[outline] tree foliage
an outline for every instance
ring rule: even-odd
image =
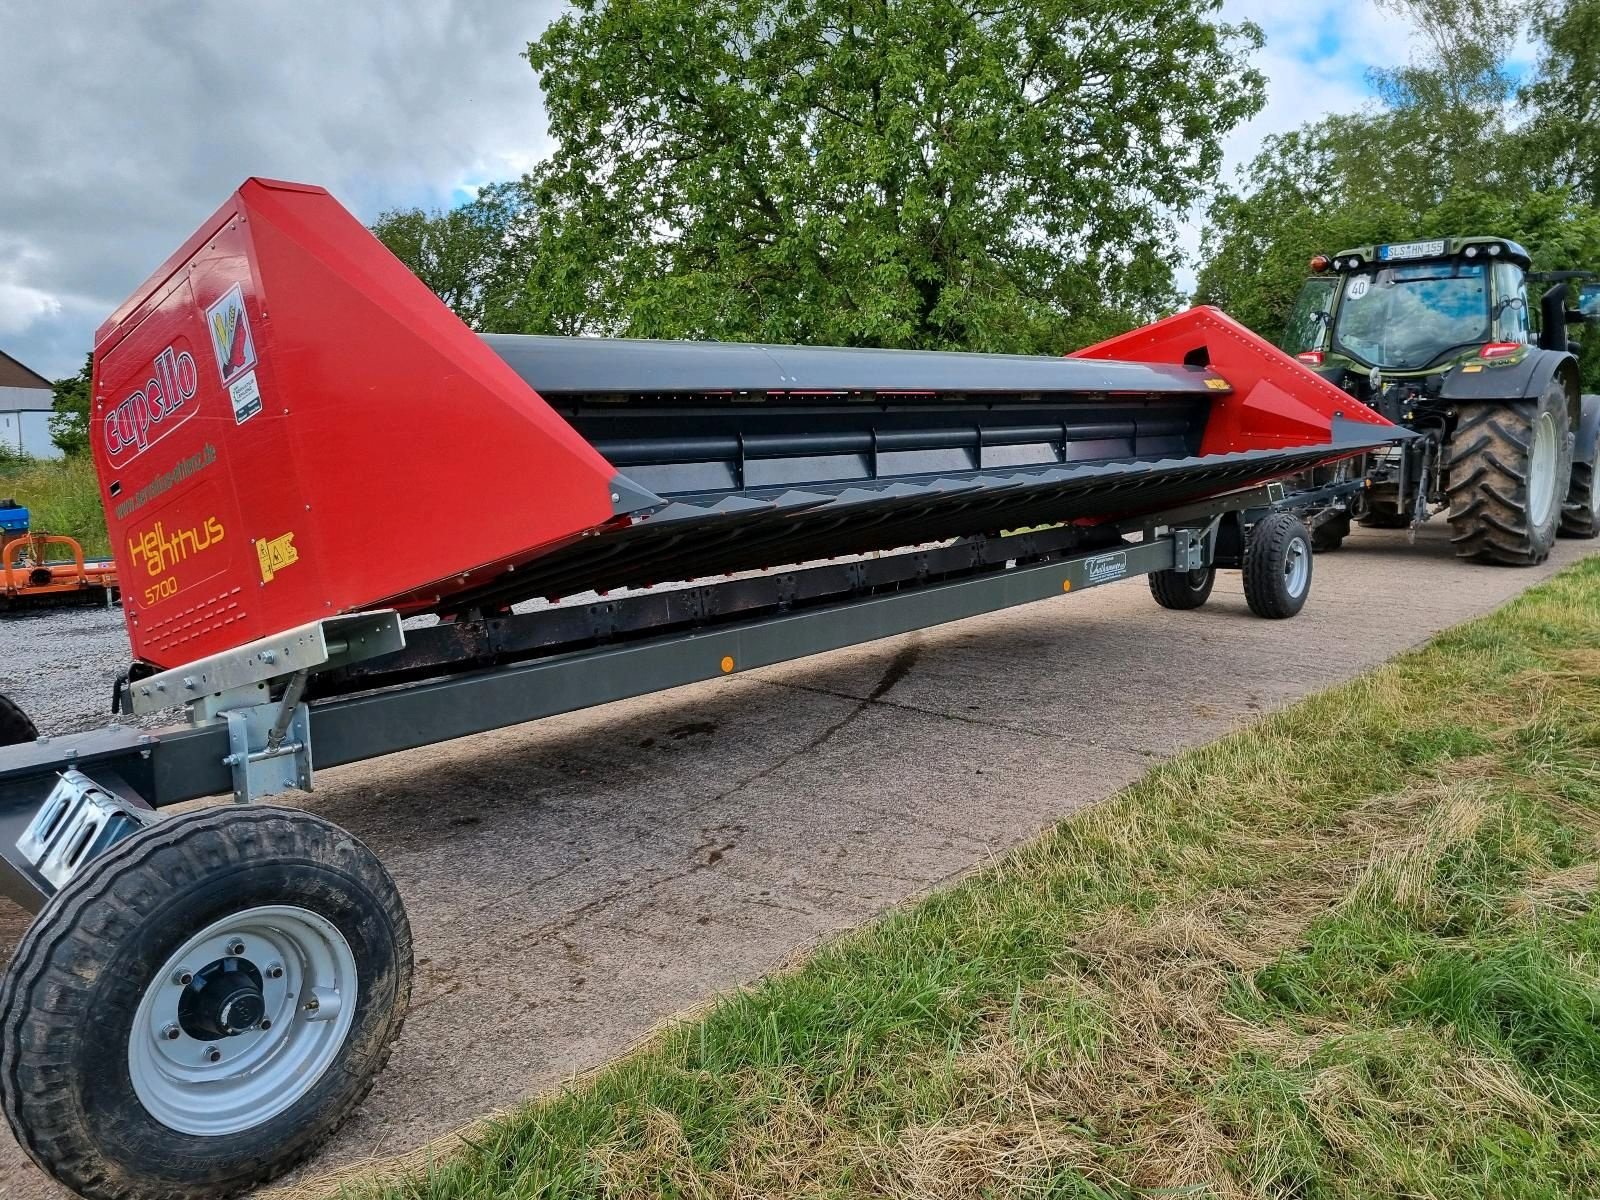
[[[523,182],[518,248],[524,286],[495,296],[483,315],[487,328],[905,346],[1057,351],[1173,304],[1171,215],[1198,200],[1218,172],[1222,136],[1261,107],[1264,82],[1249,64],[1260,31],[1218,23],[1214,0],[581,0],[526,52],[541,85],[557,150],[547,165]]]
[[[507,183],[483,189],[473,201],[449,210],[397,209],[382,213],[371,227],[376,237],[467,323],[479,324],[496,291],[511,274],[512,227],[521,214],[519,185]]]
[[[53,443],[67,456],[74,457],[88,454],[88,428],[92,391],[93,353],[86,356],[84,365],[77,374],[56,381],[52,384],[53,400],[53,413],[49,420],[49,429]]]

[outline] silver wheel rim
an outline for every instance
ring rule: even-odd
[[[1304,538],[1296,537],[1291,541],[1286,549],[1284,572],[1285,588],[1287,595],[1294,597],[1301,595],[1307,584],[1310,568],[1310,554]]]
[[[357,1000],[356,962],[347,941],[333,924],[312,911],[293,906],[260,906],[220,919],[188,940],[156,973],[142,998],[130,1033],[128,1061],[135,1096],[154,1119],[179,1133],[220,1137],[259,1126],[290,1107],[315,1085],[335,1059],[351,1028]],[[245,1031],[210,1037],[185,1016],[207,981],[223,971],[252,971],[258,976],[263,1020]]]
[[[1534,422],[1529,456],[1528,487],[1529,521],[1533,528],[1542,527],[1550,517],[1556,502],[1556,481],[1557,435],[1554,419],[1549,413],[1541,412]]]

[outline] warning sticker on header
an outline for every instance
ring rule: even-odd
[[[262,410],[262,400],[255,372],[251,370],[229,385],[228,389],[236,424],[241,424]]]
[[[240,285],[236,284],[207,310],[207,324],[224,386],[229,385],[256,366],[256,353]]]

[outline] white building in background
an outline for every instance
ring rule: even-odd
[[[49,426],[53,397],[51,383],[0,350],[0,445],[13,452],[21,452],[36,458],[57,458],[62,454],[51,440]]]

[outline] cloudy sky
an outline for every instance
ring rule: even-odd
[[[0,0],[0,347],[51,379],[77,370],[97,324],[249,174],[288,178],[326,185],[364,220],[389,207],[457,203],[476,184],[516,175],[548,150],[534,73],[518,55],[561,7],[557,0],[378,0],[181,3],[176,0]],[[1269,40],[1261,65],[1271,79],[1268,110],[1229,139],[1230,171],[1249,159],[1264,134],[1366,101],[1365,69],[1408,54],[1405,25],[1365,0],[1224,0],[1227,17],[1260,22]]]

